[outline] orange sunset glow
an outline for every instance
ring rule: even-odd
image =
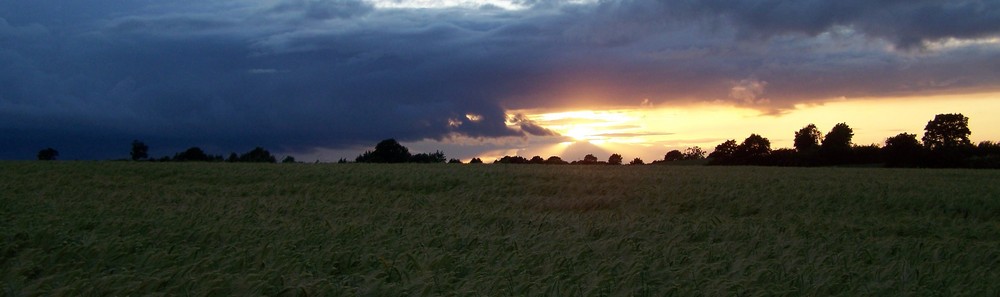
[[[754,132],[770,139],[773,148],[788,148],[792,146],[793,132],[810,123],[816,124],[824,133],[837,123],[848,123],[855,131],[853,143],[861,145],[883,144],[886,138],[903,132],[921,135],[925,124],[937,113],[961,113],[969,117],[973,142],[1000,139],[1000,117],[995,116],[995,110],[1000,110],[1000,93],[980,93],[978,94],[944,95],[924,97],[843,99],[814,105],[801,105],[773,114],[743,106],[715,103],[700,103],[672,106],[639,106],[628,108],[557,110],[511,110],[510,114],[523,114],[541,126],[552,130],[564,137],[562,142],[536,147],[489,152],[478,157],[489,159],[508,154],[529,157],[536,155],[545,157],[555,155],[571,160],[579,159],[583,156],[565,155],[568,149],[575,146],[583,146],[599,157],[605,158],[613,152],[652,161],[663,158],[663,154],[670,150],[683,150],[688,147],[698,146],[710,152],[714,146],[728,139],[741,140]],[[584,151],[569,151],[578,154]]]

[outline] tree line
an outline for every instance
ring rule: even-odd
[[[138,140],[133,140],[129,154],[132,161],[171,162],[227,162],[258,163],[276,163],[277,159],[267,150],[261,147],[257,147],[247,152],[240,154],[233,152],[225,158],[221,155],[212,155],[207,153],[198,147],[191,147],[183,151],[176,153],[172,156],[165,156],[158,158],[150,158],[148,152],[150,147],[143,142]],[[38,160],[56,160],[59,154],[57,150],[51,148],[47,148],[40,151],[38,154]],[[282,163],[296,163],[293,156],[288,156],[282,160]]]
[[[988,141],[973,145],[969,138],[971,131],[968,126],[968,117],[959,114],[938,114],[925,125],[924,135],[919,141],[915,134],[903,133],[887,138],[883,144],[858,145],[853,143],[853,130],[847,123],[838,123],[825,135],[812,123],[794,132],[794,148],[772,149],[769,139],[754,133],[739,143],[734,139],[726,140],[715,147],[712,153],[705,156],[706,152],[698,146],[688,148],[684,151],[672,150],[666,153],[663,160],[656,160],[650,164],[668,164],[672,162],[686,160],[704,160],[706,165],[806,166],[869,166],[949,168],[1000,168],[1000,143]],[[493,162],[506,164],[595,165],[621,165],[622,156],[614,153],[607,161],[599,161],[592,155],[587,155],[580,161],[566,162],[556,155],[546,159],[536,156],[529,159],[518,156],[505,156]],[[644,161],[636,157],[629,165],[644,165]]]
[[[662,160],[653,161],[649,164],[668,164],[672,162],[687,160],[702,162],[707,165],[809,166],[882,165],[886,167],[935,167],[1000,168],[1000,143],[988,141],[973,145],[969,138],[968,117],[959,114],[937,114],[925,127],[924,135],[919,141],[915,134],[903,133],[887,138],[883,144],[859,145],[852,143],[853,130],[847,123],[838,123],[825,135],[812,123],[794,132],[793,148],[772,149],[769,139],[757,134],[752,134],[740,143],[733,139],[726,140],[715,147],[711,154],[697,146],[667,152]],[[179,161],[277,163],[276,157],[260,146],[242,154],[230,153],[228,157],[208,154],[198,147],[191,147],[170,157],[149,158],[147,145],[138,140],[133,140],[130,155],[132,161]],[[356,163],[463,163],[457,159],[447,159],[443,152],[411,154],[409,150],[394,139],[387,139],[378,143],[373,150],[366,151],[354,159]],[[625,159],[619,154],[612,154],[605,162],[589,153],[582,160],[566,161],[558,156],[540,157],[505,156],[492,162],[498,164],[585,165],[623,165]],[[55,160],[59,154],[55,149],[47,148],[38,152],[38,160]],[[648,164],[640,158],[633,158],[628,165],[643,165]],[[281,163],[296,163],[294,157],[288,155]],[[469,164],[480,164],[484,162],[479,158],[472,158]],[[348,163],[347,158],[342,158],[337,163]]]
[[[852,143],[853,131],[846,123],[838,123],[824,136],[813,123],[794,132],[794,148],[771,149],[768,139],[753,133],[738,145],[735,140],[728,140],[716,146],[714,151],[709,157],[709,165],[811,166],[832,166],[881,164],[886,167],[974,168],[1000,168],[1000,144],[990,141],[984,141],[975,146],[969,139],[971,132],[968,126],[969,117],[959,114],[938,114],[926,124],[923,138],[918,140],[916,135],[904,132],[886,139],[883,144],[859,145]]]

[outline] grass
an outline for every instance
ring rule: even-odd
[[[0,174],[0,294],[8,296],[182,295],[217,296],[242,295],[487,295],[653,296],[676,295],[842,295],[997,296],[1000,290],[1000,171],[857,168],[793,168],[646,166],[367,165],[146,163],[108,162],[2,162]]]

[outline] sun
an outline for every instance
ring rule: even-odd
[[[601,140],[600,134],[602,133],[598,131],[591,127],[583,126],[577,126],[565,131],[562,134],[570,137],[577,141],[588,141]]]

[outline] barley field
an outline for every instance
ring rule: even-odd
[[[152,295],[219,296],[405,296],[739,296],[781,295],[857,296],[1000,296],[1000,171],[857,168],[775,168],[753,167],[453,165],[144,163],[116,162],[1,162],[0,171],[0,294],[7,296],[118,296]]]

